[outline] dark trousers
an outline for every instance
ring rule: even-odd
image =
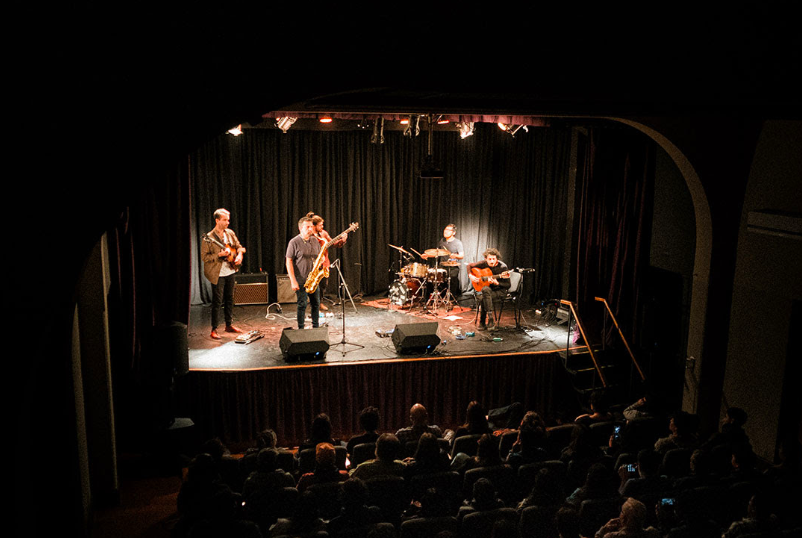
[[[233,323],[234,288],[235,284],[235,274],[224,277],[219,277],[217,285],[212,285],[211,325],[214,330],[219,325],[220,317],[220,308],[222,304],[225,322],[227,326]]]
[[[487,318],[486,317],[488,312],[493,315],[493,319],[496,323],[498,321],[497,317],[500,310],[501,303],[507,292],[506,289],[493,290],[488,286],[483,289],[481,293],[479,305],[480,313],[480,323],[484,324]]]
[[[297,303],[297,321],[299,330],[304,328],[305,315],[307,304],[311,304],[311,313],[312,327],[316,329],[319,325],[320,301],[320,290],[319,286],[312,294],[307,293],[303,286],[298,290],[296,291]]]

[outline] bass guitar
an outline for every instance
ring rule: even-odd
[[[203,241],[214,244],[218,246],[222,249],[227,251],[227,255],[224,259],[231,265],[236,268],[242,264],[236,262],[237,253],[235,249],[232,249],[230,245],[226,245],[215,238],[207,234],[203,235]]]
[[[329,267],[327,263],[327,252],[330,247],[338,242],[342,239],[349,233],[358,229],[359,223],[352,223],[347,229],[321,246],[321,249],[310,272],[304,285],[304,288],[307,293],[314,293],[322,279],[329,277]]]
[[[488,280],[495,279],[501,279],[510,278],[511,271],[506,271],[502,273],[494,275],[490,268],[477,268],[475,267],[471,269],[471,274],[478,278],[478,281],[470,280],[476,292],[481,292],[485,286],[486,287],[493,283]]]

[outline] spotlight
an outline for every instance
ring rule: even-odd
[[[330,123],[333,121],[330,115],[326,114],[319,118],[320,123]]]
[[[498,125],[500,129],[508,133],[514,137],[517,132],[522,128],[528,133],[528,127],[524,125],[513,126],[515,125],[509,125],[499,122]]]
[[[289,128],[296,122],[298,118],[292,117],[281,117],[276,120],[277,127],[286,133]]]
[[[436,123],[440,125],[442,125],[450,123],[450,121],[442,116],[443,115],[439,115],[436,120]]]
[[[417,137],[420,131],[419,122],[419,115],[410,115],[408,121],[407,127],[403,130],[403,136],[408,137]]]
[[[379,117],[374,124],[373,128],[373,132],[370,140],[372,144],[384,144],[384,137],[383,133],[384,127],[384,117]]]
[[[232,135],[234,136],[238,136],[242,134],[242,128],[241,124],[233,128],[228,130],[227,133]]]
[[[464,139],[474,134],[474,122],[461,122],[456,124],[458,130],[462,139]]]

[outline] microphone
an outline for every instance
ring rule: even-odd
[[[515,267],[517,268],[513,269],[514,272],[523,273],[530,273],[535,272],[535,269],[533,268],[525,268]]]

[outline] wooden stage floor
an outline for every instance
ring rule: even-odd
[[[358,297],[336,306],[330,298],[324,299],[326,317],[320,324],[328,328],[329,350],[324,358],[316,361],[286,362],[279,345],[282,330],[295,327],[295,303],[265,305],[236,305],[234,313],[234,324],[245,332],[258,331],[261,337],[248,343],[238,343],[236,334],[225,333],[219,326],[220,341],[210,338],[210,310],[208,305],[194,305],[191,309],[188,331],[189,371],[235,371],[301,367],[363,361],[399,361],[422,357],[446,357],[507,355],[519,353],[542,353],[565,349],[568,335],[567,325],[556,320],[547,323],[533,307],[521,307],[519,321],[516,325],[514,307],[511,303],[506,304],[498,331],[479,331],[475,324],[474,297],[462,296],[459,304],[449,311],[442,307],[434,312],[426,312],[422,306],[403,308],[391,304],[386,296]],[[376,333],[393,331],[397,324],[428,322],[437,321],[440,344],[428,354],[397,353],[390,336],[380,336]],[[311,326],[307,309],[307,328]]]

